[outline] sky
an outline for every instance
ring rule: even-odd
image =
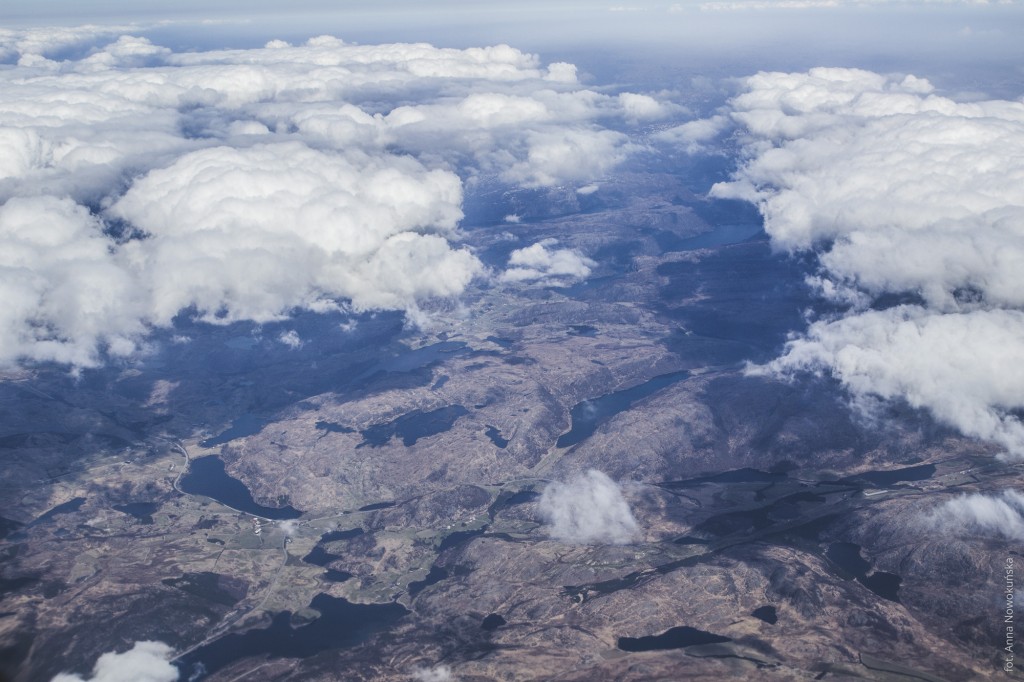
[[[0,27],[165,22],[146,31],[155,41],[176,51],[225,47],[257,47],[272,37],[296,43],[320,32],[363,43],[428,41],[438,46],[459,47],[504,43],[539,53],[551,61],[578,61],[586,55],[584,69],[603,82],[670,76],[678,73],[736,75],[758,69],[804,69],[816,66],[854,66],[879,70],[919,71],[926,67],[934,81],[964,84],[971,79],[992,85],[988,89],[1012,87],[1004,79],[1020,82],[1023,51],[1018,38],[1024,31],[1024,10],[1018,1],[984,3],[935,0],[915,2],[824,0],[761,0],[694,2],[542,2],[535,0],[513,3],[473,0],[438,2],[290,2],[286,12],[278,2],[80,2],[45,0],[0,8]]]

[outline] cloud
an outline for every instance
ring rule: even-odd
[[[454,682],[457,678],[453,674],[448,666],[442,665],[429,668],[418,668],[414,669],[411,675],[411,679],[417,682]]]
[[[504,181],[529,188],[548,186],[569,182],[586,183],[603,177],[624,160],[634,149],[624,134],[609,130],[575,130],[534,132],[527,135],[525,158],[513,162],[500,176]]]
[[[636,121],[658,119],[668,116],[671,110],[669,106],[647,95],[625,92],[618,95],[618,99],[626,117]]]
[[[1024,424],[1009,410],[1024,403],[1024,312],[1013,310],[981,310],[963,313],[934,314],[918,306],[903,306],[882,311],[868,311],[833,321],[814,322],[803,336],[789,342],[783,355],[759,370],[781,374],[826,369],[858,397],[875,396],[888,400],[903,400],[915,407],[929,409],[936,418],[970,436],[996,441],[1014,455],[1024,454]]]
[[[53,56],[58,51],[70,48],[86,48],[100,40],[118,36],[138,27],[126,25],[86,25],[74,27],[37,27],[18,29],[0,28],[0,60],[8,61],[17,61],[27,56]]]
[[[294,350],[301,348],[304,344],[304,342],[295,330],[290,330],[281,333],[278,338],[279,342]]]
[[[746,91],[732,99],[729,116],[744,132],[748,160],[729,182],[713,186],[713,196],[748,200],[758,204],[774,246],[789,252],[816,252],[820,270],[808,280],[821,296],[849,309],[843,316],[814,323],[806,334],[789,343],[784,356],[766,368],[779,373],[828,370],[848,388],[856,401],[868,396],[908,401],[972,436],[996,441],[1015,455],[1024,456],[1024,430],[1014,410],[1024,407],[1024,383],[1008,384],[1024,355],[1022,312],[1024,292],[1024,102],[998,100],[963,103],[936,94],[928,81],[913,76],[891,77],[855,69],[816,68],[806,73],[761,73],[746,80]],[[888,294],[920,303],[886,310],[868,309]]]
[[[281,319],[294,307],[316,308],[326,298],[349,298],[355,308],[413,308],[420,297],[456,295],[483,267],[469,252],[452,250],[444,237],[454,238],[461,214],[461,185],[457,176],[442,170],[429,170],[408,157],[326,154],[296,142],[240,148],[219,147],[187,154],[170,166],[138,179],[109,212],[146,232],[149,238],[123,245],[124,257],[150,280],[152,323],[166,326],[180,310],[194,305],[201,320],[218,323],[247,319],[260,322]]]
[[[910,76],[897,81],[869,72],[844,69],[816,69],[806,74],[761,74],[746,81],[750,91],[734,99],[732,117],[749,131],[757,156],[740,170],[735,181],[714,186],[715,196],[751,199],[760,205],[770,235],[778,246],[793,251],[825,247],[822,263],[829,276],[839,287],[855,287],[873,294],[896,291],[919,291],[934,307],[953,308],[958,288],[978,288],[990,302],[1000,305],[1024,305],[1024,293],[1017,276],[1024,264],[1024,103],[1004,101],[960,103],[933,94],[927,81]]]
[[[1017,541],[1024,540],[1024,495],[1012,489],[1006,489],[1001,495],[993,496],[978,494],[962,495],[943,503],[921,517],[921,521],[927,526],[943,532],[966,536],[986,535]]]
[[[527,282],[556,280],[561,278],[582,279],[587,277],[596,263],[573,249],[550,249],[559,243],[554,239],[546,239],[528,247],[513,251],[510,255],[508,263],[509,267],[501,274],[500,279],[506,282]]]
[[[706,150],[706,145],[716,138],[728,125],[728,119],[724,116],[715,116],[710,118],[691,121],[661,131],[652,136],[656,141],[682,147],[688,154],[694,154]]]
[[[52,682],[174,682],[179,679],[179,672],[169,661],[174,652],[168,645],[153,641],[143,641],[135,643],[131,649],[123,653],[106,652],[97,661],[90,678],[83,678],[77,675],[64,673],[57,675]]]
[[[0,298],[5,302],[0,309],[0,364],[10,365],[21,359],[43,362],[52,361],[80,366],[93,364],[98,347],[114,355],[126,355],[137,349],[133,339],[144,331],[135,300],[136,283],[111,252],[111,241],[103,232],[101,223],[84,208],[67,199],[33,197],[12,199],[0,207]]]
[[[617,484],[601,472],[593,469],[566,482],[551,482],[545,488],[539,501],[539,512],[550,527],[549,532],[554,539],[563,542],[577,544],[627,544],[633,542],[638,534],[638,527],[630,508]]]
[[[399,309],[418,319],[424,301],[460,295],[485,270],[474,254],[458,245],[463,186],[484,179],[528,188],[593,183],[639,149],[619,127],[677,111],[670,105],[643,94],[607,95],[579,86],[574,65],[559,62],[545,66],[537,56],[503,45],[453,50],[424,44],[352,45],[331,36],[316,37],[299,46],[273,40],[262,48],[175,53],[138,36],[90,27],[0,32],[0,48],[15,65],[0,71],[0,236],[0,292],[6,297],[0,334],[0,363],[51,361],[86,367],[139,351],[152,328],[169,327],[182,311],[205,323],[282,320],[296,309]],[[534,277],[582,276],[590,262],[563,249],[549,254]]]

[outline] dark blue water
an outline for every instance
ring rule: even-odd
[[[484,525],[481,529],[453,532],[446,536],[442,541],[439,547],[438,552],[440,553],[469,541],[475,537],[482,535],[486,532],[488,526]]]
[[[306,563],[321,566],[326,566],[336,560],[343,558],[342,556],[333,554],[327,551],[323,545],[330,542],[349,539],[362,535],[364,532],[362,528],[356,528],[345,530],[333,531],[323,534],[320,538],[317,544],[302,560]]]
[[[428,587],[437,583],[449,577],[449,573],[447,569],[435,565],[430,568],[427,576],[422,580],[412,582],[408,584],[408,591],[410,598],[414,598],[421,592]]]
[[[340,555],[331,554],[318,544],[305,556],[302,559],[303,562],[319,566],[324,567],[336,560],[341,559]]]
[[[489,341],[505,349],[511,348],[514,344],[514,342],[508,339],[504,339],[499,337],[493,336],[488,336],[485,340]]]
[[[10,593],[13,593],[27,586],[39,582],[39,577],[31,575],[14,578],[4,578],[0,577],[0,596]]]
[[[49,510],[29,524],[31,526],[41,525],[50,521],[57,516],[65,514],[73,513],[79,510],[86,500],[84,497],[77,497],[65,503],[60,504]]]
[[[508,506],[529,503],[539,498],[540,494],[532,490],[522,490],[511,495],[504,503]]]
[[[5,539],[10,534],[16,531],[24,525],[17,521],[0,517],[0,540]]]
[[[747,483],[762,482],[771,483],[787,478],[784,473],[763,472],[752,468],[744,468],[687,479],[662,483],[661,487],[673,489],[696,487],[705,483]]]
[[[444,341],[412,350],[406,350],[392,357],[374,363],[351,380],[351,384],[355,387],[366,387],[381,377],[390,374],[403,374],[417,371],[442,361],[449,359],[467,351],[467,346],[464,342],[448,341]]]
[[[328,433],[351,433],[355,432],[355,429],[332,422],[320,420],[315,423],[315,428],[318,430],[322,430]]]
[[[496,447],[503,449],[507,447],[509,441],[501,436],[500,430],[493,426],[487,424],[485,433],[487,436]]]
[[[506,624],[508,622],[500,615],[495,613],[491,613],[482,620],[481,629],[490,632]]]
[[[587,325],[571,325],[569,328],[569,334],[585,337],[592,338],[596,337],[598,333],[598,329],[591,325]]]
[[[663,252],[694,250],[738,243],[762,234],[763,230],[760,223],[747,223],[743,224],[718,225],[712,230],[693,237],[681,237],[671,231],[662,231],[655,233],[653,237]]]
[[[375,447],[385,445],[394,437],[400,437],[406,447],[414,445],[419,439],[431,436],[449,430],[460,417],[469,413],[467,409],[460,405],[453,405],[426,412],[418,410],[403,415],[392,421],[370,427],[361,432],[364,439],[357,447],[368,445]]]
[[[678,649],[690,646],[732,642],[731,638],[718,635],[687,626],[674,627],[659,635],[646,636],[637,638],[620,637],[618,641],[618,648],[625,651],[637,652]]]
[[[411,612],[396,603],[363,605],[351,603],[342,598],[335,598],[319,593],[309,606],[322,614],[316,620],[295,629],[290,624],[290,614],[286,612],[276,615],[269,627],[224,636],[192,652],[178,661],[186,679],[200,662],[208,675],[213,673],[242,658],[266,656],[273,658],[307,658],[326,650],[352,647],[361,643],[378,633],[389,629]]]
[[[507,491],[502,491],[493,502],[488,509],[488,514],[492,520],[496,513],[508,507],[531,502],[540,497],[540,494],[531,490],[523,490],[515,493]]]
[[[813,508],[827,501],[824,495],[803,491],[775,499],[771,504],[758,508],[719,514],[699,523],[695,528],[698,532],[723,537],[739,533],[748,533],[769,528],[778,523],[795,520],[807,514]]]
[[[866,481],[873,486],[882,487],[902,482],[927,480],[933,476],[936,470],[935,466],[930,464],[916,466],[887,471],[871,471],[844,478],[843,481],[852,481],[861,480]]]
[[[323,543],[351,539],[364,534],[364,529],[356,527],[351,529],[331,531],[322,535],[318,543]],[[384,503],[391,505],[394,503]]]
[[[837,565],[845,572],[851,575],[859,582],[875,594],[887,600],[899,603],[898,592],[902,580],[900,576],[886,572],[878,571],[868,574],[871,564],[861,556],[861,548],[858,544],[843,542],[837,542],[829,545],[825,556]]]
[[[112,509],[130,515],[144,524],[153,524],[152,514],[159,508],[160,504],[152,502],[136,502],[120,505],[114,505]]]
[[[569,447],[580,442],[594,433],[598,426],[617,414],[629,409],[637,402],[653,394],[662,389],[686,378],[691,375],[686,371],[680,371],[658,376],[636,386],[607,394],[598,398],[582,401],[571,409],[572,428],[557,439],[556,446],[562,448]]]
[[[672,541],[674,544],[683,545],[704,545],[709,544],[708,540],[688,535],[686,536],[682,536]]]
[[[344,571],[329,569],[322,575],[322,579],[332,582],[344,582],[354,577],[354,574]]]
[[[757,608],[750,614],[753,616],[769,624],[775,624],[778,619],[776,606],[766,605]]]
[[[235,439],[257,434],[261,431],[266,421],[248,413],[246,413],[234,420],[231,427],[216,436],[200,442],[200,445],[205,448],[215,447],[229,442]]]
[[[356,511],[363,512],[374,511],[394,507],[397,503],[395,502],[380,502],[367,505],[361,507]]]
[[[217,456],[208,456],[191,460],[188,473],[181,479],[180,486],[183,491],[190,494],[209,497],[233,508],[253,515],[275,520],[297,519],[303,513],[290,506],[275,508],[263,506],[255,502],[248,488],[239,480],[228,475],[225,470],[223,461]]]

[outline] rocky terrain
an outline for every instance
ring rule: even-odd
[[[400,680],[448,673],[458,680],[806,679],[963,680],[1000,676],[1002,566],[1017,549],[987,538],[941,534],[920,521],[927,510],[957,494],[1020,486],[1024,471],[996,459],[996,448],[957,436],[910,407],[895,405],[869,419],[855,414],[831,379],[807,377],[788,383],[747,372],[748,364],[771,359],[814,302],[803,283],[806,264],[773,253],[747,207],[697,199],[680,184],[661,176],[626,178],[594,199],[560,194],[505,197],[524,219],[511,239],[498,224],[467,229],[466,241],[495,264],[513,249],[553,236],[598,262],[583,282],[497,283],[432,313],[432,323],[414,330],[393,314],[303,316],[291,323],[306,343],[291,349],[276,341],[283,327],[181,325],[156,344],[143,364],[85,371],[77,376],[46,367],[5,376],[0,391],[0,671],[13,681],[45,680],[62,671],[89,672],[98,654],[152,639],[172,645],[183,673],[211,680]],[[572,544],[553,538],[538,503],[545,485],[597,468],[619,483],[640,531],[630,544]],[[243,486],[237,497],[218,501],[201,492],[195,461],[208,456],[224,463],[213,489]]]

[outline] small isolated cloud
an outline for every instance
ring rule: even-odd
[[[123,653],[108,652],[102,655],[97,661],[90,677],[84,678],[74,674],[62,673],[53,678],[52,682],[174,682],[179,679],[179,670],[169,662],[174,653],[173,649],[164,643],[152,641],[135,642],[131,649]]]
[[[555,481],[546,485],[539,502],[539,512],[550,527],[549,531],[552,537],[558,541],[575,544],[628,544],[635,540],[638,534],[638,525],[618,485],[602,472],[592,469],[564,483]]]
[[[513,251],[510,255],[507,269],[499,278],[506,282],[530,282],[556,280],[565,278],[574,279],[585,279],[597,264],[574,249],[552,249],[558,242],[554,239],[546,239],[531,246]]]
[[[285,332],[282,332],[278,338],[279,341],[283,344],[294,350],[302,347],[304,342],[295,330],[289,330]]]
[[[658,119],[668,116],[671,112],[668,106],[650,96],[646,95],[626,92],[618,95],[619,103],[626,117],[634,121]]]
[[[561,62],[556,62],[548,65],[548,72],[544,80],[565,83],[577,83],[577,67],[571,63]]]
[[[569,182],[587,182],[604,176],[623,161],[634,149],[624,134],[609,130],[574,129],[570,130],[537,132],[527,135],[525,158],[515,162],[500,175],[504,181],[528,188],[546,187]]]
[[[1024,496],[1013,489],[1006,489],[999,495],[970,494],[959,496],[943,503],[922,517],[924,524],[941,532],[967,536],[984,535],[1019,541],[1024,540]]]
[[[693,154],[703,151],[709,143],[719,136],[729,123],[729,119],[725,116],[720,115],[709,118],[691,121],[659,132],[652,136],[654,140],[682,148],[689,154]]]
[[[410,678],[416,682],[456,682],[457,678],[448,666],[443,665],[427,668],[417,668],[412,671]]]

